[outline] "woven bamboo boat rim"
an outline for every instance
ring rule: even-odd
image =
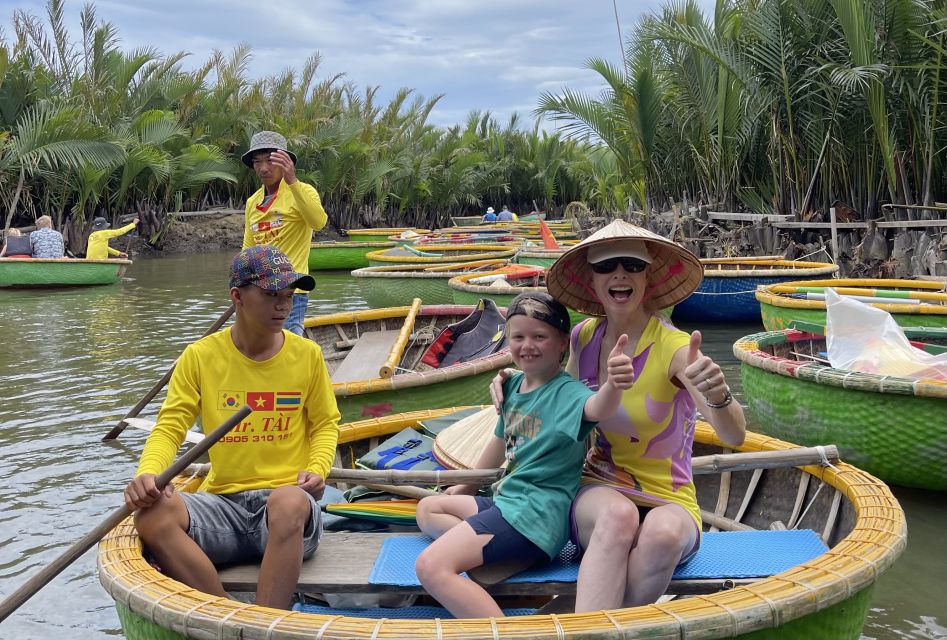
[[[843,462],[830,467],[809,466],[802,469],[843,493],[855,506],[855,522],[852,531],[835,546],[813,560],[758,582],[709,595],[675,600],[664,604],[589,613],[461,620],[372,619],[290,612],[251,605],[198,592],[159,573],[141,558],[141,544],[130,517],[103,538],[98,551],[99,580],[112,597],[136,614],[154,622],[159,618],[179,632],[204,638],[221,637],[264,638],[279,640],[310,638],[330,639],[373,638],[452,638],[459,639],[523,637],[541,639],[638,637],[640,633],[655,638],[718,637],[736,635],[780,625],[847,599],[871,584],[900,555],[906,544],[906,524],[904,514],[888,487],[872,476]],[[404,415],[347,424],[342,427],[340,441],[351,441],[353,432],[379,434],[401,430],[406,419]],[[762,451],[790,448],[796,445],[750,432],[739,451]],[[697,423],[696,440],[722,446],[707,423]],[[709,636],[708,629],[720,630],[718,636]],[[179,489],[188,483],[179,480]]]
[[[776,284],[758,286],[754,297],[761,303],[776,307],[826,311],[825,300],[810,300],[798,298],[791,298],[780,294],[792,292],[795,287],[819,287],[854,288],[858,287],[878,289],[883,288],[913,289],[931,293],[941,293],[945,291],[944,284],[932,281],[893,279],[830,279],[818,280],[793,281]],[[929,304],[913,304],[897,302],[897,299],[879,297],[877,302],[867,303],[889,313],[923,315],[927,314],[940,315],[947,315],[947,305]]]
[[[481,273],[460,275],[450,279],[448,282],[448,286],[453,289],[474,294],[491,296],[494,295],[517,295],[523,292],[532,291],[547,292],[546,286],[525,286],[482,284],[472,284],[468,281],[474,278],[500,274],[500,270]]]
[[[394,247],[397,243],[394,241],[326,241],[322,242],[312,242],[309,249],[332,249],[377,248],[381,249]]]
[[[499,244],[454,244],[452,245],[424,245],[418,249],[425,252],[449,252],[451,255],[431,256],[390,256],[385,254],[389,249],[370,252],[366,254],[368,260],[398,264],[420,264],[453,263],[490,259],[502,259],[511,258],[515,252],[515,248],[509,245]]]
[[[381,235],[385,236],[397,233],[403,233],[407,231],[411,231],[420,234],[430,233],[431,230],[419,228],[372,228],[368,229],[349,229],[345,231],[349,235]]]
[[[109,259],[93,260],[82,258],[43,258],[21,257],[3,257],[3,264],[15,264],[19,263],[32,265],[43,264],[69,265],[95,264],[100,265],[129,265],[133,262],[128,259]]]
[[[704,277],[744,278],[751,277],[806,277],[826,275],[836,273],[840,268],[836,265],[827,263],[755,258],[756,259],[718,258],[716,259],[701,259],[700,261],[704,268]]]
[[[452,263],[443,265],[433,268],[428,265],[397,265],[365,267],[351,271],[351,276],[359,278],[405,278],[428,279],[440,279],[449,278],[470,273],[471,269],[482,267],[500,267],[508,264],[509,260],[493,260]],[[490,269],[485,269],[484,274]]]
[[[382,391],[388,391],[427,386],[477,375],[486,372],[494,371],[512,363],[512,357],[507,347],[495,353],[440,369],[397,374],[389,378],[380,377],[332,384],[335,397],[346,397]],[[336,313],[305,319],[304,326],[311,327],[394,318],[405,318],[411,308],[407,306]],[[436,315],[456,315],[463,318],[474,310],[472,305],[427,305],[421,307],[418,319]]]
[[[733,353],[744,364],[784,376],[812,382],[822,385],[869,392],[884,393],[930,398],[947,399],[947,382],[929,379],[915,380],[893,376],[887,376],[837,369],[815,361],[799,361],[772,355],[760,348],[789,342],[788,337],[794,335],[811,335],[791,329],[780,331],[762,332],[741,338],[734,344]]]
[[[560,242],[561,248],[557,249],[531,248],[525,248],[520,250],[517,254],[519,256],[534,258],[554,258],[561,255],[571,246],[578,243],[575,240],[568,244],[566,243],[570,241],[563,241],[565,242]]]

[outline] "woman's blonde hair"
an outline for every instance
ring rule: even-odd
[[[38,228],[52,228],[52,218],[48,215],[43,215],[36,219],[35,223]]]
[[[22,234],[20,230],[16,228],[10,228],[7,232],[7,236],[12,236],[16,237],[18,236],[22,236]]]

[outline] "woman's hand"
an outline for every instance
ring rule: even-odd
[[[703,395],[708,403],[719,404],[725,400],[729,391],[725,376],[719,365],[710,358],[700,352],[702,337],[699,331],[694,331],[691,335],[691,339],[687,359],[687,365],[682,374],[694,388]]]
[[[618,389],[623,390],[629,389],[632,385],[634,381],[634,369],[632,359],[624,351],[629,339],[627,334],[622,334],[618,339],[607,360],[607,370],[608,376],[606,382],[611,384]]]
[[[491,399],[497,414],[501,413],[503,401],[504,401],[503,384],[507,378],[517,373],[518,370],[511,368],[505,368],[500,370],[496,376],[491,380],[490,389]]]

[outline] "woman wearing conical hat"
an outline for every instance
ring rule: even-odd
[[[622,334],[629,335],[625,353],[632,358],[635,378],[632,387],[623,393],[621,408],[613,417],[599,423],[593,433],[593,444],[586,459],[581,488],[573,504],[570,525],[573,540],[583,552],[577,585],[576,612],[635,606],[654,602],[666,589],[676,566],[695,553],[700,543],[701,519],[691,472],[691,454],[697,410],[711,423],[722,441],[734,446],[743,442],[746,424],[742,408],[733,399],[720,366],[700,352],[701,334],[678,331],[660,311],[683,300],[699,287],[703,271],[699,260],[682,246],[644,229],[617,219],[565,253],[548,269],[547,290],[564,305],[593,317],[572,329],[567,371],[594,390],[607,379],[606,359]],[[501,395],[500,374],[491,389],[495,398]]]

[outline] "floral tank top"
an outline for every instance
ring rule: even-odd
[[[633,386],[623,393],[621,407],[611,418],[601,421],[593,432],[594,442],[587,456],[582,484],[605,483],[621,491],[643,506],[657,506],[669,503],[678,504],[690,513],[699,527],[701,522],[692,475],[691,459],[695,425],[696,407],[687,390],[677,386],[667,378],[674,353],[689,344],[689,335],[677,329],[663,316],[653,315],[635,347],[633,359],[635,378]],[[593,318],[577,325],[571,333],[572,351],[577,360],[579,379],[594,391],[599,389],[598,362],[607,322],[604,318]],[[634,435],[629,436],[608,429],[619,421],[632,424]]]

